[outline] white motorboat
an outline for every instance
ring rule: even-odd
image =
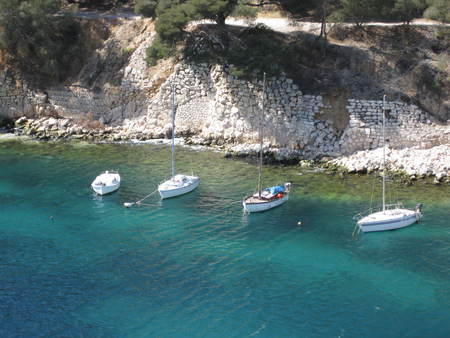
[[[176,105],[175,90],[176,89],[172,88],[172,144],[171,148],[172,156],[172,168],[171,177],[167,180],[161,183],[158,187],[158,191],[162,199],[174,197],[188,193],[197,188],[200,182],[200,178],[196,176],[190,175],[176,174],[175,153],[175,125]]]
[[[248,213],[259,212],[265,211],[281,205],[287,201],[288,202],[291,183],[285,183],[281,186],[275,186],[262,189],[261,188],[262,171],[263,159],[263,148],[262,125],[261,118],[260,120],[259,130],[260,140],[258,182],[257,192],[243,199],[243,205],[244,211]],[[264,111],[265,85],[266,82],[264,73],[261,107],[261,111]]]
[[[119,173],[116,171],[106,171],[98,175],[95,179],[91,185],[92,189],[99,195],[104,195],[116,191],[120,186],[121,179]]]
[[[385,200],[386,181],[385,146],[385,131],[386,95],[383,98],[382,125],[383,160],[382,167],[382,206],[377,210],[370,209],[365,214],[359,214],[354,217],[357,221],[357,226],[364,232],[368,232],[390,230],[406,227],[418,221],[422,218],[422,211],[421,213],[422,203],[417,204],[415,210],[404,208],[401,203],[386,205]]]

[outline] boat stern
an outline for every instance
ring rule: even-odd
[[[423,204],[422,203],[418,203],[415,208],[415,211],[417,222],[420,221],[423,216],[422,211]]]

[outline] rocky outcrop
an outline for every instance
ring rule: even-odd
[[[450,121],[442,123],[416,105],[403,102],[397,98],[388,98],[386,108],[381,100],[365,100],[348,97],[349,93],[330,95],[305,95],[287,75],[267,79],[264,108],[260,107],[262,95],[262,79],[250,81],[239,79],[231,75],[227,66],[181,62],[174,66],[168,61],[150,69],[144,61],[145,50],[152,43],[154,36],[151,21],[126,22],[108,36],[103,50],[95,54],[78,77],[64,87],[52,88],[44,92],[33,91],[5,72],[0,80],[3,84],[2,89],[0,115],[16,118],[24,115],[36,119],[20,119],[17,124],[17,132],[42,139],[76,138],[97,141],[146,140],[171,136],[170,95],[175,89],[178,106],[176,120],[177,134],[186,138],[189,143],[219,146],[230,154],[242,156],[255,152],[262,135],[266,152],[281,161],[296,159],[328,159],[350,155],[359,151],[367,151],[337,164],[349,167],[357,166],[357,171],[373,169],[373,162],[362,161],[363,157],[372,158],[369,151],[381,146],[381,120],[383,108],[389,111],[386,121],[386,137],[391,151],[402,151],[407,148],[428,149],[450,144]],[[444,165],[435,170],[433,161],[422,160],[428,165],[426,171],[417,161],[411,164],[399,160],[398,165],[393,167],[404,170],[412,175],[422,175],[426,172],[438,176],[444,175],[448,166]],[[108,64],[111,55],[124,55],[120,63]],[[423,156],[432,156],[432,152],[423,151],[416,154]],[[116,33],[127,38],[122,41]]]
[[[256,83],[239,80],[229,74],[226,67],[218,66],[179,64],[161,88],[159,95],[149,102],[146,116],[136,119],[125,121],[124,127],[129,130],[133,130],[152,135],[162,135],[170,120],[169,98],[170,94],[170,84],[175,84],[178,99],[177,128],[182,134],[191,136],[195,143],[227,145],[229,149],[236,149],[241,153],[243,145],[258,143],[260,122],[262,135],[268,150],[287,158],[294,157],[313,159],[350,154],[360,150],[378,148],[381,143],[381,130],[383,101],[349,99],[347,105],[348,124],[341,130],[337,129],[332,120],[323,118],[323,111],[330,109],[321,96],[303,95],[293,81],[286,77],[272,78],[267,81],[264,112],[260,106],[262,90],[262,82]],[[391,148],[402,148],[416,146],[427,148],[437,145],[450,143],[450,126],[433,120],[430,115],[414,105],[410,105],[397,101],[386,103],[385,109],[390,112],[386,120],[385,136]]]
[[[92,121],[83,121],[64,118],[51,118],[29,119],[22,117],[16,121],[16,134],[25,135],[42,140],[55,140],[68,139],[83,140],[95,142],[135,142],[152,140],[158,137],[158,142],[170,135],[171,126],[159,129],[159,135],[153,134],[151,138],[149,133],[145,129],[141,130],[135,128],[113,127],[108,127]],[[386,169],[392,171],[400,171],[412,179],[433,176],[436,183],[443,182],[450,182],[450,143],[425,149],[417,146],[398,150],[387,148],[385,151]],[[360,151],[348,156],[343,156],[326,162],[324,167],[331,168],[341,167],[345,171],[351,173],[363,173],[381,170],[383,161],[383,148]],[[221,148],[226,155],[242,156],[255,155],[259,150],[259,143],[243,143],[232,146],[222,146]],[[292,154],[288,154],[284,149],[274,148],[266,141],[263,148],[266,155],[272,156],[274,160],[283,160],[292,159]]]
[[[428,114],[416,106],[396,101],[388,102],[384,107],[381,100],[376,101],[349,99],[347,105],[348,122],[343,130],[338,130],[331,120],[323,120],[325,110],[330,109],[323,101],[322,96],[303,95],[293,81],[286,77],[272,78],[267,80],[264,111],[260,106],[262,94],[262,81],[256,83],[240,80],[230,75],[226,67],[179,63],[154,97],[141,99],[142,116],[125,120],[121,126],[108,126],[106,120],[86,119],[86,115],[76,115],[68,119],[43,118],[35,121],[19,120],[17,124],[21,132],[41,139],[73,138],[100,141],[146,140],[171,136],[171,112],[170,99],[173,89],[176,94],[178,108],[176,117],[177,133],[187,137],[191,143],[207,145],[219,145],[231,154],[242,156],[253,153],[258,149],[260,125],[266,153],[271,153],[276,160],[284,161],[292,159],[317,159],[351,154],[357,151],[380,148],[382,137],[382,110],[387,110],[385,134],[391,149],[417,148],[428,149],[441,144],[450,145],[450,126],[438,123]],[[437,166],[431,161],[424,160],[433,153],[422,151],[423,160],[414,162],[393,161],[392,168],[404,170],[410,175],[421,176],[431,174],[440,177],[448,175],[447,165]],[[347,167],[351,171],[375,170],[378,162],[373,160],[369,152],[361,152],[336,164]],[[55,105],[47,98],[53,111],[63,116],[68,116],[61,106]],[[69,100],[64,104],[67,110]],[[41,104],[46,102],[42,97]]]
[[[392,171],[401,171],[412,178],[422,178],[434,175],[436,183],[450,178],[450,144],[445,144],[425,149],[417,146],[415,147],[397,150],[387,148],[385,151],[386,169]],[[375,150],[357,152],[351,155],[332,160],[329,163],[343,167],[350,173],[365,172],[369,172],[382,170],[383,162],[383,148],[379,148]]]
[[[29,136],[37,139],[44,140],[74,139],[94,141],[108,141],[112,142],[121,140],[115,135],[122,128],[118,127],[105,127],[96,123],[95,127],[87,121],[78,121],[68,118],[61,118],[47,117],[36,119],[29,119],[25,117],[22,117],[15,121],[15,130],[16,134]]]

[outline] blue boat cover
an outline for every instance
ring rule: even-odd
[[[285,190],[286,189],[282,186],[272,186],[274,187],[270,187],[263,189],[268,191],[273,195],[274,195],[280,192],[284,192]]]

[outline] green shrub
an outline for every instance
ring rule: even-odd
[[[79,65],[83,53],[79,51],[82,47],[81,41],[81,30],[79,25],[70,14],[59,12],[59,2],[54,0],[27,1],[13,0],[0,0],[0,47],[9,54],[22,72],[32,82],[34,81],[44,86],[52,83],[61,81],[67,77],[75,67]]]
[[[208,31],[200,29],[192,34],[191,39],[187,41],[186,47],[184,51],[184,56],[197,62],[206,62],[212,64],[227,64],[232,66],[230,70],[232,74],[240,78],[252,78],[254,72],[266,72],[269,77],[280,72],[288,54],[290,53],[288,46],[280,35],[276,33],[263,24],[259,24],[248,28],[237,34],[233,34],[225,29],[216,28]]]
[[[134,8],[135,13],[143,15],[145,17],[154,17],[157,4],[157,0],[136,0]]]
[[[233,18],[234,17],[250,19],[256,18],[256,17],[258,13],[259,9],[254,7],[244,5],[239,3],[234,9],[232,13]]]
[[[152,66],[156,65],[158,60],[171,56],[175,55],[176,50],[175,47],[168,44],[164,42],[159,38],[157,37],[153,42],[151,46],[146,50],[146,61],[148,65]]]
[[[444,23],[449,23],[450,21],[450,2],[447,0],[430,0],[430,7],[427,8],[424,14],[424,17],[427,18],[440,21]]]

